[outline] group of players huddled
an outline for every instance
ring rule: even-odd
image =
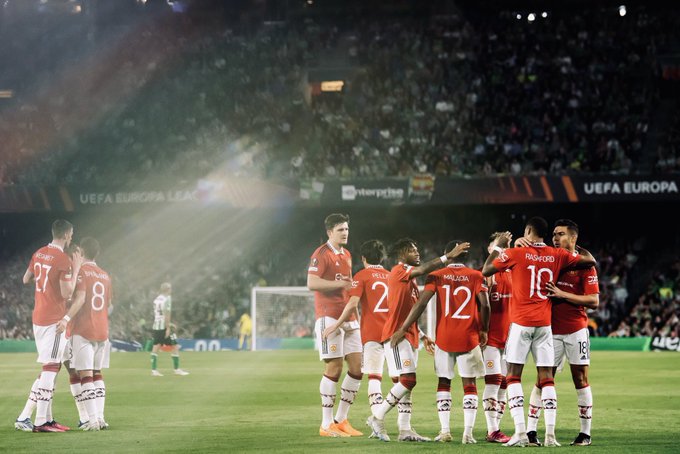
[[[52,225],[52,241],[35,252],[23,277],[23,284],[33,284],[35,288],[35,304],[32,317],[38,360],[42,365],[41,373],[32,386],[25,407],[15,422],[15,428],[22,431],[45,432],[63,432],[71,429],[55,421],[52,415],[52,403],[56,377],[63,363],[68,370],[71,392],[75,400],[79,415],[79,429],[93,431],[109,428],[104,419],[104,409],[106,390],[101,370],[109,367],[108,317],[112,296],[110,275],[96,264],[95,260],[100,252],[99,242],[91,237],[83,238],[79,245],[72,244],[74,226],[66,220],[56,220]],[[34,423],[30,418],[35,409],[36,413]]]
[[[432,439],[420,435],[411,427],[412,391],[416,384],[419,342],[433,356],[436,376],[436,405],[441,429],[434,441],[450,442],[451,383],[456,363],[463,388],[463,444],[477,443],[472,434],[478,407],[477,378],[484,377],[483,406],[487,424],[486,441],[511,446],[541,446],[536,429],[542,409],[545,417],[545,446],[560,446],[555,437],[557,401],[553,375],[568,361],[577,394],[580,430],[572,445],[591,445],[592,394],[587,377],[590,355],[586,308],[597,308],[599,291],[594,257],[577,245],[578,225],[567,218],[554,222],[551,247],[544,242],[551,234],[547,221],[539,217],[531,218],[513,245],[511,232],[495,232],[490,236],[486,261],[480,271],[466,265],[470,243],[460,240],[448,242],[441,257],[422,263],[416,242],[406,237],[395,242],[391,249],[398,262],[389,270],[382,266],[387,251],[379,240],[369,240],[359,247],[364,268],[352,277],[352,257],[346,248],[349,234],[349,216],[333,213],[324,220],[328,241],[312,253],[306,286],[315,293],[316,337],[325,366],[320,385],[322,420],[319,433],[325,437],[363,436],[347,419],[364,374],[368,374],[368,397],[371,413],[366,422],[372,434],[368,437],[390,442],[385,425],[386,414],[397,406],[398,441],[424,442]],[[537,367],[537,379],[530,398],[528,420],[524,418],[524,398],[520,377],[530,351]],[[434,295],[436,302],[436,336],[434,341],[419,329],[417,321]],[[514,423],[514,435],[506,436],[499,427],[507,405]],[[381,384],[385,360],[393,385],[383,397]],[[337,387],[345,359],[349,368],[341,384],[341,397],[334,415]],[[424,290],[421,294],[415,278],[426,275]]]

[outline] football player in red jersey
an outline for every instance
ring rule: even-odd
[[[599,289],[597,271],[594,267],[563,271],[555,282],[546,284],[552,304],[552,326],[555,355],[555,367],[553,371],[562,370],[566,358],[569,363],[573,382],[576,388],[580,422],[580,432],[571,444],[580,446],[591,445],[591,425],[593,400],[590,386],[588,382],[588,369],[590,362],[590,354],[589,333],[587,328],[588,320],[586,309],[596,309],[599,304]],[[574,253],[576,249],[579,230],[578,226],[573,220],[561,219],[555,222],[553,233],[553,245]],[[528,436],[537,440],[536,429],[542,406],[540,398],[540,390],[538,382],[532,390],[528,417]]]
[[[387,302],[387,286],[388,272],[382,265],[386,252],[383,243],[377,240],[370,240],[363,243],[360,248],[361,257],[364,267],[354,276],[351,289],[349,291],[349,300],[338,320],[332,325],[326,328],[323,334],[324,340],[334,334],[351,316],[359,308],[361,313],[360,324],[361,339],[363,347],[362,360],[362,374],[368,374],[368,396],[370,408],[373,412],[383,399],[381,387],[382,375],[385,361],[384,348],[381,342],[382,331],[387,318],[388,311]]]
[[[70,245],[73,235],[73,225],[68,221],[59,219],[52,223],[52,241],[47,245],[37,250],[32,256],[31,261],[23,277],[23,283],[27,285],[33,283],[35,287],[35,305],[32,317],[35,341],[38,353],[38,362],[43,364],[35,395],[37,403],[35,423],[31,429],[35,432],[62,432],[69,429],[53,420],[48,421],[48,411],[53,397],[55,380],[60,368],[67,342],[63,332],[57,332],[57,326],[60,320],[66,317],[66,302],[72,296],[75,286],[74,276],[79,272],[83,259],[79,251],[74,251],[71,259],[63,250]],[[14,424],[17,429],[26,430],[30,427],[30,413],[26,416],[26,408]]]
[[[435,350],[435,372],[438,378],[436,400],[441,429],[435,441],[450,442],[451,380],[454,376],[454,366],[458,364],[458,372],[461,377],[464,394],[463,402],[464,428],[462,444],[476,444],[472,432],[475,422],[478,404],[476,378],[484,376],[484,366],[481,348],[487,343],[489,324],[489,309],[488,290],[481,272],[465,266],[460,260],[428,275],[424,291],[400,328],[392,337],[392,342],[398,342],[404,337],[407,330],[422,314],[431,298],[436,294],[437,320]],[[455,240],[447,244],[444,252],[449,252],[464,241]],[[467,258],[467,252],[458,257]]]
[[[381,338],[384,346],[390,377],[400,377],[383,401],[367,421],[373,432],[372,436],[384,441],[390,441],[384,426],[384,416],[393,408],[399,404],[399,441],[429,441],[430,439],[417,434],[411,426],[411,392],[416,384],[416,372],[418,353],[419,338],[423,340],[427,351],[433,352],[433,341],[419,331],[416,322],[408,326],[400,339],[391,340],[393,336],[402,325],[412,308],[418,300],[419,291],[415,278],[431,272],[456,258],[469,249],[470,243],[459,244],[451,252],[431,261],[421,264],[420,256],[417,245],[411,238],[401,238],[392,247],[399,261],[391,270],[388,276],[388,318],[384,326]]]
[[[342,329],[325,338],[323,336],[326,327],[335,324],[340,317],[348,300],[347,293],[352,284],[352,264],[350,252],[346,249],[349,233],[349,216],[335,213],[326,217],[325,224],[328,241],[314,251],[311,257],[307,278],[307,287],[314,292],[316,322],[315,333],[321,360],[325,361],[324,372],[319,386],[322,408],[322,421],[319,431],[320,436],[336,437],[359,436],[363,434],[352,427],[347,418],[349,409],[358,391],[362,379],[361,366],[361,354],[362,348],[358,322],[353,311],[349,320],[342,325]],[[343,370],[343,359],[347,362],[348,371],[341,385],[341,399],[334,419],[333,413],[336,397],[336,387]]]
[[[539,380],[542,390],[542,403],[545,410],[546,426],[545,446],[559,446],[554,435],[557,406],[557,396],[555,391],[553,374],[554,354],[551,324],[551,306],[549,301],[547,284],[555,279],[563,269],[576,267],[583,268],[595,265],[596,261],[589,252],[581,249],[581,254],[569,252],[563,249],[548,246],[542,241],[549,233],[548,225],[544,218],[534,217],[526,223],[524,234],[527,246],[508,249],[512,236],[509,231],[500,234],[491,254],[487,257],[482,273],[488,277],[500,271],[511,269],[513,286],[511,302],[511,323],[506,346],[506,354],[508,369],[508,405],[515,424],[515,432],[505,446],[525,446],[529,444],[523,412],[524,398],[521,383],[521,374],[528,355],[531,350],[539,372]]]
[[[509,306],[512,293],[512,281],[510,269],[487,277],[487,284],[489,288],[490,318],[488,339],[487,344],[483,349],[483,354],[485,366],[485,385],[483,395],[483,403],[487,426],[487,435],[486,439],[488,442],[505,443],[511,439],[501,431],[499,426],[507,403],[506,394],[507,382],[506,384],[507,367],[505,357],[505,348],[510,321]],[[495,232],[490,236],[487,250],[490,254],[496,240],[502,232]]]
[[[108,344],[108,315],[112,297],[111,279],[107,273],[94,262],[100,251],[100,245],[96,239],[87,236],[80,243],[85,259],[76,280],[76,291],[73,303],[64,319],[58,322],[57,332],[65,331],[67,323],[65,319],[71,319],[71,343],[73,351],[72,365],[78,371],[81,381],[81,392],[79,399],[86,407],[88,419],[82,427],[83,430],[99,430],[106,427],[103,417],[104,391],[101,373],[107,354]],[[95,377],[102,382],[99,390],[94,386]]]

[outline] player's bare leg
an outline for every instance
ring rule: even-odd
[[[570,365],[572,377],[577,393],[577,401],[579,410],[580,428],[580,432],[576,438],[571,444],[577,446],[586,446],[591,444],[591,433],[592,411],[593,401],[591,389],[588,382],[588,365]]]
[[[334,420],[340,430],[351,436],[362,436],[363,433],[353,428],[348,420],[348,412],[355,399],[359,389],[363,375],[361,371],[361,362],[362,352],[351,353],[345,356],[348,367],[347,373],[341,385],[341,397]]]

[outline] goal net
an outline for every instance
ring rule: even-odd
[[[314,333],[315,317],[313,292],[304,287],[253,287],[251,292],[252,350],[265,350],[285,348],[316,348],[314,340]],[[432,301],[419,321],[419,325],[430,337],[434,339],[436,309]]]

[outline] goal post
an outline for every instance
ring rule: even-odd
[[[302,286],[272,287],[256,287],[251,289],[252,350],[267,350],[285,348],[317,348],[314,341],[314,327],[315,321],[314,298],[313,292]],[[431,301],[419,322],[421,327],[430,337],[434,339],[436,310],[435,305]]]

